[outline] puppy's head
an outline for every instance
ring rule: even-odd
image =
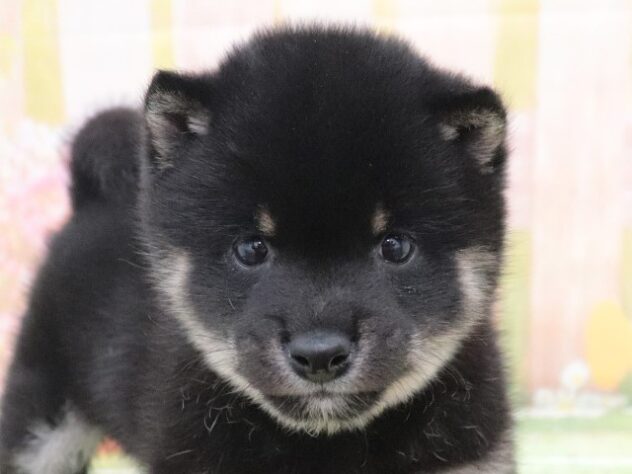
[[[142,196],[144,237],[148,240],[156,286],[169,310],[213,371],[287,427],[317,433],[360,428],[390,407],[405,401],[426,385],[450,359],[477,322],[487,313],[497,277],[503,230],[503,186],[505,111],[495,92],[433,68],[401,42],[360,32],[309,29],[262,34],[229,55],[217,72],[196,76],[159,72],[147,92],[145,115],[150,139]]]

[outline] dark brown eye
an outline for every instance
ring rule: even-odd
[[[250,237],[248,238],[237,241],[234,247],[234,252],[239,261],[245,265],[252,266],[260,264],[264,262],[268,254],[268,249],[263,239],[259,237]]]
[[[399,235],[387,235],[382,242],[381,247],[381,254],[384,260],[394,263],[402,263],[406,261],[411,254],[413,249],[413,245],[409,237]]]

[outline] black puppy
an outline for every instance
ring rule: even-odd
[[[111,436],[153,474],[514,473],[510,421],[502,367],[490,316],[501,260],[504,227],[505,109],[495,92],[429,65],[400,40],[352,30],[311,28],[276,30],[262,34],[230,53],[217,71],[197,76],[158,72],[147,92],[144,115],[127,109],[110,110],[91,120],[75,138],[72,158],[74,215],[55,239],[34,287],[9,377],[2,413],[0,466],[3,474],[76,474],[84,471],[102,435]]]

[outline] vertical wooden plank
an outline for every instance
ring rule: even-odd
[[[60,65],[58,34],[58,15],[57,0],[24,0],[22,15],[24,46],[24,69],[26,112],[31,119],[57,125],[63,121],[64,115]]]
[[[7,140],[11,139],[24,115],[23,62],[22,63],[21,18],[22,5],[20,1],[0,2],[0,132]],[[2,180],[6,178],[6,167],[0,167],[0,186],[4,185]],[[4,155],[0,149],[0,162],[5,162],[10,158]],[[0,192],[0,209],[2,206],[2,192]]]
[[[625,2],[613,0],[600,2],[558,0],[542,0],[537,90],[538,94],[537,139],[534,156],[532,217],[533,221],[531,318],[530,367],[532,387],[558,387],[561,371],[575,359],[585,357],[586,322],[595,305],[605,302],[619,303],[621,295],[620,277],[622,225],[624,210],[624,169],[630,153],[626,148],[626,103],[623,99],[630,86],[630,33]]]
[[[497,19],[496,51],[494,65],[494,82],[510,108],[510,140],[512,152],[510,157],[508,177],[509,219],[510,231],[507,240],[506,263],[500,289],[502,344],[508,359],[512,384],[517,401],[524,401],[527,396],[528,379],[526,358],[529,334],[531,260],[530,205],[528,198],[531,188],[530,176],[533,164],[532,156],[535,107],[539,0],[520,0],[511,2],[496,0],[493,4],[493,11]]]
[[[385,33],[389,33],[393,30],[397,16],[397,0],[373,0],[373,8],[374,24],[379,30]]]
[[[503,351],[506,356],[514,401],[520,404],[528,400],[528,375],[527,352],[529,337],[530,298],[531,256],[531,235],[529,230],[510,230],[506,244],[506,260],[500,284],[500,315],[501,342]]]
[[[502,93],[512,110],[527,109],[533,108],[535,102],[538,44],[538,26],[539,0],[520,0],[508,1],[496,0],[494,4],[496,13],[498,17],[498,31],[494,78],[495,85]]]
[[[621,281],[623,309],[632,324],[632,227],[625,229],[623,237]],[[628,173],[628,175],[632,175],[632,173]]]
[[[279,24],[283,22],[284,18],[284,14],[283,3],[281,0],[273,0],[273,21],[275,24]]]
[[[153,64],[155,68],[172,68],[175,66],[174,62],[172,28],[172,4],[171,0],[151,0],[150,7],[150,16],[151,36]]]
[[[83,120],[86,115],[116,104],[134,104],[138,102],[150,78],[153,65],[149,1],[109,0],[105,2],[90,2],[82,0],[57,0],[59,5],[60,43],[66,116],[70,122]]]

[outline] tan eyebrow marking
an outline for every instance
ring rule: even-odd
[[[387,211],[385,211],[382,204],[378,204],[377,206],[371,222],[372,230],[375,235],[378,235],[386,231],[388,225],[389,215]]]
[[[275,236],[276,232],[276,224],[269,211],[265,206],[259,206],[255,215],[257,223],[257,227],[262,234],[266,237],[271,237]]]

